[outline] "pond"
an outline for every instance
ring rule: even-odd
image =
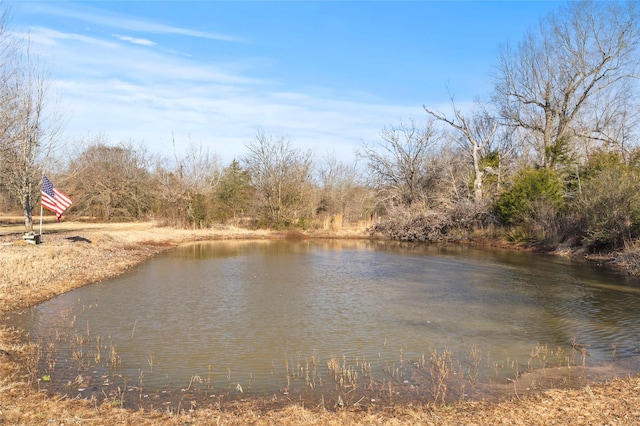
[[[441,246],[369,241],[305,240],[301,241],[219,241],[188,244],[155,257],[123,275],[67,293],[10,317],[9,324],[26,330],[29,340],[40,345],[32,365],[41,387],[83,397],[135,390],[141,399],[164,392],[206,390],[209,394],[262,395],[300,393],[320,389],[378,389],[407,386],[437,399],[441,390],[436,383],[455,379],[466,395],[480,382],[502,383],[538,367],[619,366],[635,371],[640,341],[640,282],[586,261],[522,252],[458,246]]]

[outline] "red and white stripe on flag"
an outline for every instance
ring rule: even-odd
[[[55,213],[57,220],[60,220],[62,215],[63,211],[67,209],[72,203],[71,199],[65,194],[58,190],[46,176],[43,176],[42,184],[41,201],[42,206]]]

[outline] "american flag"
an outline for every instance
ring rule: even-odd
[[[71,205],[72,203],[71,199],[66,195],[58,190],[47,177],[43,175],[42,183],[41,202],[42,206],[54,212],[58,221],[61,219],[63,211]]]

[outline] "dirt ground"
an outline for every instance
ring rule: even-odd
[[[466,401],[444,405],[416,401],[378,407],[345,406],[340,408],[308,407],[296,400],[275,406],[256,399],[203,407],[186,404],[183,410],[128,410],[111,403],[73,399],[64,395],[51,395],[38,390],[24,373],[32,349],[19,343],[16,330],[5,328],[0,330],[0,425],[104,425],[121,424],[152,425],[156,424],[179,425],[221,424],[228,425],[410,425],[485,425],[492,424],[527,425],[552,424],[625,425],[640,424],[640,377],[627,377],[594,383],[575,389],[552,389],[525,394],[514,394],[499,401]],[[300,237],[300,235],[228,228],[205,230],[179,230],[156,226],[152,223],[99,224],[78,222],[46,223],[44,227],[43,244],[35,245],[23,243],[21,223],[0,217],[0,316],[11,311],[33,305],[75,288],[126,272],[129,268],[162,251],[184,242],[214,239],[260,239]],[[333,237],[365,238],[364,234],[346,232]]]

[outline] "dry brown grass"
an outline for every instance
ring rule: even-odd
[[[16,333],[9,329],[0,329],[0,424],[25,425],[77,425],[81,424],[102,425],[124,424],[129,425],[201,425],[217,424],[228,425],[415,425],[458,425],[512,424],[517,425],[561,424],[602,424],[621,425],[640,424],[640,378],[629,378],[596,384],[580,389],[550,390],[500,402],[461,402],[453,405],[433,404],[402,404],[364,410],[353,405],[334,412],[317,407],[305,407],[295,400],[275,410],[257,399],[230,403],[223,406],[195,407],[179,413],[171,411],[130,411],[105,402],[73,400],[63,395],[47,395],[31,387],[24,376],[24,367],[30,348],[20,344]],[[203,231],[190,231],[156,227],[150,223],[120,224],[50,223],[45,226],[44,244],[34,246],[22,243],[20,224],[8,226],[0,217],[0,315],[12,310],[32,305],[74,288],[118,274],[161,251],[183,242],[211,239],[252,238],[281,238],[287,236],[263,231],[250,231],[232,228]]]

